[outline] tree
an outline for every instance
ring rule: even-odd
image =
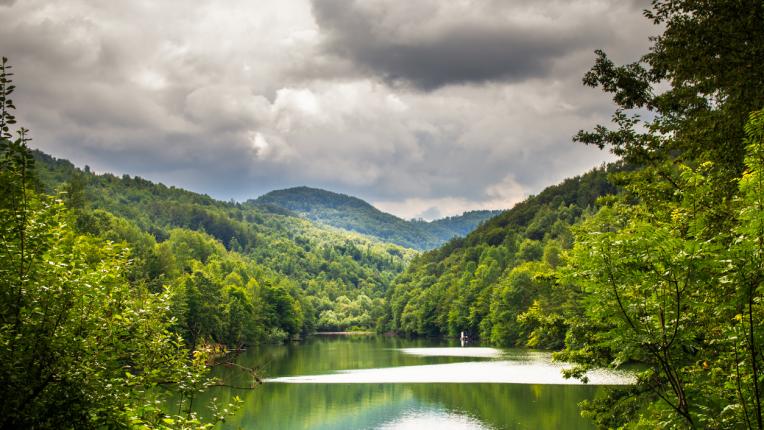
[[[73,229],[74,219],[61,200],[36,193],[33,158],[27,146],[27,132],[22,128],[17,139],[11,140],[10,125],[15,122],[9,110],[14,108],[9,96],[13,90],[7,61],[4,57],[0,66],[0,218],[0,399],[0,428],[125,428],[131,426],[148,428],[205,427],[187,408],[183,414],[169,415],[158,407],[167,392],[160,387],[174,386],[181,401],[207,385],[205,360],[203,354],[192,360],[180,339],[169,331],[171,320],[167,312],[171,298],[168,292],[153,294],[139,284],[131,284],[127,277],[131,257],[126,249],[92,236],[79,233]]]
[[[764,284],[764,111],[759,111],[752,114],[750,120],[745,129],[747,136],[745,143],[747,144],[746,169],[740,181],[737,212],[738,225],[733,230],[734,240],[728,252],[729,258],[723,260],[726,264],[725,273],[736,286],[734,308],[737,312],[733,318],[733,326],[728,329],[734,353],[730,354],[730,369],[734,369],[734,386],[738,395],[738,404],[748,427],[753,429],[753,422],[759,429],[764,428],[764,415],[762,409],[762,377],[764,371],[764,311],[761,304]]]
[[[260,298],[263,304],[263,312],[265,319],[271,323],[273,327],[280,329],[290,338],[298,337],[303,321],[303,313],[300,305],[285,287],[280,285],[265,285],[262,289]]]
[[[605,360],[617,364],[636,360],[650,365],[650,371],[643,375],[643,382],[692,425],[691,403],[686,374],[696,361],[695,354],[701,346],[698,341],[704,330],[713,325],[703,317],[703,299],[712,288],[714,278],[711,274],[716,249],[707,249],[716,246],[683,234],[670,214],[660,213],[645,219],[644,212],[647,208],[626,208],[618,206],[602,210],[584,226],[586,234],[579,237],[574,249],[571,267],[576,277],[572,281],[578,283],[589,293],[586,314],[589,319],[605,322],[608,329],[601,333],[600,344],[613,354]],[[639,211],[641,216],[633,215],[632,211]]]
[[[222,287],[218,284],[201,268],[186,276],[182,284],[185,301],[185,311],[183,323],[183,327],[188,344],[193,351],[197,346],[204,341],[222,342],[223,323],[220,318],[224,315],[224,306],[222,300]]]
[[[764,112],[755,112],[748,126],[746,169],[734,200],[730,231],[713,231],[715,182],[714,163],[705,161],[696,168],[680,165],[678,201],[658,206],[644,199],[638,204],[612,203],[580,227],[570,266],[566,270],[568,281],[582,287],[587,294],[583,308],[587,319],[598,323],[589,327],[588,342],[574,342],[578,337],[568,336],[568,351],[561,357],[590,365],[616,365],[636,360],[650,367],[640,375],[639,388],[628,397],[610,396],[608,409],[594,405],[591,409],[603,413],[637,396],[648,405],[646,423],[653,419],[689,427],[726,427],[733,423],[744,423],[747,428],[762,428],[761,382],[764,357],[761,353],[764,331],[761,287],[764,276],[764,182]],[[632,185],[637,189],[650,189],[648,184]]]
[[[226,331],[224,341],[226,345],[237,348],[254,341],[257,321],[254,312],[254,307],[245,290],[241,287],[233,286],[228,286],[226,295],[228,299],[226,313],[227,319],[226,324]]]
[[[599,125],[593,132],[579,132],[576,139],[585,143],[609,148],[624,159],[641,165],[658,163],[662,160],[678,158],[690,163],[697,160],[713,160],[717,163],[714,178],[718,181],[719,199],[734,193],[737,187],[730,180],[739,177],[743,169],[743,127],[750,112],[759,109],[764,103],[764,70],[757,65],[764,64],[764,4],[759,0],[725,0],[700,2],[689,0],[653,0],[651,8],[644,13],[653,23],[664,27],[663,33],[654,39],[650,52],[634,63],[620,66],[614,64],[603,51],[597,51],[596,63],[583,79],[585,85],[599,87],[612,95],[617,107],[612,119],[618,127],[615,131]],[[635,108],[650,111],[651,120],[643,120],[634,112]],[[669,88],[663,91],[658,88],[661,83],[669,83]]]
[[[764,71],[755,65],[764,62],[764,3],[759,0],[728,1],[654,0],[645,15],[664,29],[647,54],[636,62],[618,67],[601,51],[583,82],[612,94],[617,107],[613,117],[615,131],[599,125],[591,132],[579,132],[576,140],[611,150],[636,168],[614,178],[625,185],[625,193],[584,224],[578,232],[568,279],[584,289],[586,322],[571,318],[565,357],[591,366],[637,361],[649,364],[636,387],[619,391],[587,407],[598,422],[621,426],[634,419],[636,426],[731,427],[762,428],[761,391],[760,265],[757,248],[760,221],[746,214],[756,213],[764,188],[756,186],[755,141],[761,146],[759,113],[744,127],[751,112],[764,106]],[[649,111],[649,120],[643,120],[637,113]],[[636,397],[646,406],[634,407]],[[611,420],[616,410],[621,422]]]

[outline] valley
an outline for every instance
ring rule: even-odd
[[[336,0],[255,3],[97,2],[0,1],[0,53],[0,97],[0,429],[232,430],[237,429],[619,429],[764,429],[764,68],[764,1],[660,0],[649,2],[343,2]]]

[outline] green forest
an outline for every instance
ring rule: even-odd
[[[199,393],[220,382],[209,376],[211,367],[226,360],[230,353],[258,344],[301,340],[318,331],[373,331],[404,336],[457,338],[461,331],[485,344],[555,351],[555,359],[575,364],[565,375],[587,381],[587,371],[605,366],[637,371],[637,384],[604,389],[598,397],[581,405],[582,413],[602,428],[764,428],[764,70],[764,1],[721,1],[655,0],[645,14],[661,31],[646,54],[632,63],[618,64],[600,50],[582,84],[605,92],[614,101],[613,123],[579,131],[573,141],[615,154],[618,160],[543,190],[502,213],[481,211],[434,222],[400,220],[352,197],[305,188],[277,192],[239,204],[126,175],[98,174],[29,147],[34,133],[16,124],[12,67],[5,57],[0,65],[0,387],[0,428],[111,428],[210,428],[234,411],[238,400],[212,405],[212,419],[202,420],[191,408]]]

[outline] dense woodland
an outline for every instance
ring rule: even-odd
[[[363,200],[350,196],[307,187],[298,187],[282,190],[272,191],[249,203],[271,205],[292,211],[308,219],[324,223],[339,228],[375,237],[383,241],[418,250],[428,250],[443,244],[454,237],[466,235],[482,222],[502,212],[485,210],[465,212],[461,215],[444,218],[432,221],[414,220],[407,221],[379,210]]]
[[[221,296],[229,284],[246,290],[253,299],[256,289],[278,287],[276,294],[291,302],[283,310],[264,313],[291,318],[289,324],[265,317],[263,329],[274,339],[295,338],[316,330],[372,329],[382,315],[378,313],[389,284],[413,254],[410,250],[343,231],[310,223],[272,206],[220,202],[206,196],[128,176],[98,175],[75,168],[71,163],[34,151],[38,175],[47,191],[63,190],[62,198],[75,216],[78,231],[125,244],[130,248],[133,262],[131,274],[133,281],[144,283],[153,291],[159,291],[166,284],[183,283],[186,275],[213,275],[215,285],[202,296]],[[234,343],[246,343],[261,337],[262,331],[250,329],[251,335]],[[214,335],[211,340],[231,345],[233,340]],[[257,318],[235,318],[250,323]]]
[[[655,0],[645,15],[662,30],[648,53],[631,64],[617,65],[601,50],[582,82],[611,94],[616,107],[611,125],[580,132],[574,140],[614,152],[621,160],[554,186],[480,225],[474,232],[421,255],[409,249],[313,223],[289,212],[309,212],[265,202],[229,203],[133,177],[97,175],[28,148],[29,131],[15,126],[10,68],[3,59],[0,80],[0,343],[1,428],[54,428],[63,421],[75,428],[118,427],[163,428],[204,426],[189,410],[194,393],[212,383],[206,376],[209,363],[224,350],[259,342],[298,338],[318,329],[374,328],[406,335],[453,336],[461,331],[490,344],[557,350],[556,358],[577,364],[566,375],[585,380],[590,368],[627,366],[639,373],[634,386],[607,389],[598,399],[583,404],[583,412],[602,428],[764,428],[764,308],[764,67],[764,1],[707,1]],[[170,392],[178,405],[170,412],[157,406]],[[226,415],[224,404],[215,417]]]

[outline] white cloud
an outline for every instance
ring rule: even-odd
[[[498,183],[490,185],[481,193],[476,193],[475,196],[485,196],[484,199],[452,198],[410,198],[402,201],[394,200],[384,201],[386,200],[374,201],[374,206],[383,211],[397,214],[405,219],[422,218],[428,221],[442,217],[458,215],[470,210],[507,210],[528,196],[528,192],[519,184],[515,180],[512,175],[508,175]]]

